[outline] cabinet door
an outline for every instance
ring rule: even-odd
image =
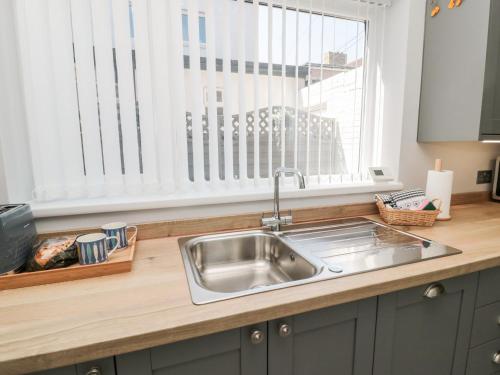
[[[500,135],[500,1],[496,0],[491,0],[490,9],[488,40],[486,59],[482,113],[481,120],[481,131],[483,138],[488,138],[488,135]]]
[[[233,330],[162,346],[122,355],[116,357],[117,375],[146,375],[150,374],[187,375],[199,374],[208,375],[262,375],[267,373],[266,357],[267,353],[267,324],[263,323],[253,326]],[[262,335],[260,343],[252,343],[251,334],[257,331]]]
[[[486,343],[476,347],[471,350],[469,356],[467,372],[467,375],[496,375],[500,374],[500,365],[497,358],[500,353],[500,339],[487,342]]]
[[[376,297],[366,300],[337,306],[268,322],[268,330],[269,336],[268,363],[269,375],[371,375],[372,367],[376,313]]]
[[[474,309],[478,275],[473,273],[462,277],[446,280],[439,283],[414,288],[380,296],[378,307],[374,367],[374,375],[428,375],[461,374],[465,373],[468,348]]]
[[[496,267],[481,271],[479,274],[479,284],[478,289],[476,306],[479,307],[491,304],[492,303],[500,301],[500,288],[498,287],[500,284],[500,267]]]
[[[105,358],[69,366],[48,370],[36,373],[38,375],[115,375],[115,366],[113,357]]]
[[[77,375],[76,370],[76,364],[72,366],[61,367],[57,368],[43,371],[39,372],[36,372],[35,375]]]
[[[432,8],[431,0],[425,0],[427,12],[425,17],[425,28],[419,117],[418,140],[422,142],[447,141],[477,141],[480,135],[481,113],[488,34],[489,0],[473,1],[463,1],[461,7],[453,10],[446,9],[447,1],[437,1],[442,9],[438,16],[431,17],[430,12]]]

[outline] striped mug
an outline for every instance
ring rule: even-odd
[[[108,237],[102,233],[92,233],[77,237],[76,242],[78,251],[79,261],[80,265],[86,265],[102,263],[107,261],[109,257],[118,247],[118,238],[114,237]],[[115,242],[113,246],[110,245],[111,242]]]
[[[118,249],[122,249],[127,247],[129,242],[134,240],[137,235],[137,226],[127,226],[127,224],[123,222],[112,222],[114,223],[109,223],[102,226],[101,227],[102,232],[107,236],[111,238],[112,237],[117,237],[118,241]],[[129,229],[133,229],[134,231],[133,235],[128,239],[127,233]]]

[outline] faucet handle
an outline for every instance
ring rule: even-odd
[[[279,219],[275,217],[265,217],[264,214],[261,220],[261,223],[263,226],[272,228],[277,226],[282,223],[283,223],[283,218]]]
[[[292,218],[291,211],[289,211],[289,214],[284,216],[281,216],[280,221],[280,223],[284,225],[291,224],[292,224]]]

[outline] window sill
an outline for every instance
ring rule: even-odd
[[[246,188],[242,188],[231,193],[224,191],[211,192],[205,191],[181,196],[177,195],[163,196],[158,195],[118,197],[107,197],[90,199],[66,200],[46,202],[30,202],[35,218],[41,218],[62,216],[131,211],[193,206],[198,206],[270,200],[274,197],[271,187],[256,190],[254,186]],[[394,182],[374,183],[370,182],[323,187],[313,187],[302,191],[292,187],[283,187],[279,194],[282,199],[302,199],[308,197],[335,196],[402,190],[402,183]]]

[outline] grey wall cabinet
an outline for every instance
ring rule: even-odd
[[[196,374],[211,375],[261,375],[267,373],[267,323],[262,323],[253,326],[237,329],[145,350],[117,356],[116,365],[118,375],[160,375],[164,374],[173,375],[192,375]]]
[[[269,339],[268,344],[268,375],[368,375],[372,373],[372,364],[375,335],[376,307],[376,298],[372,298],[363,301],[337,306],[268,322]]]
[[[481,138],[488,139],[500,139],[500,0],[491,0],[489,23],[488,46],[486,57],[486,63],[481,123]]]
[[[442,11],[435,17],[430,16],[430,0],[426,0],[427,8],[425,27],[418,138],[421,142],[444,141],[471,141],[500,138],[500,66],[499,62],[500,44],[500,0],[463,1],[461,7],[451,10],[442,5]]]
[[[476,295],[478,274],[470,274],[465,276],[443,281],[439,283],[414,288],[380,296],[378,309],[374,365],[374,375],[424,375],[465,374],[466,366]]]

